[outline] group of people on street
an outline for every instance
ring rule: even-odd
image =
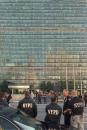
[[[56,96],[57,95],[53,95],[51,98],[51,102],[50,103],[46,105],[45,112],[46,110],[46,115],[44,120],[46,124],[47,129],[51,130],[51,129],[55,130],[59,130],[60,128],[60,123],[61,115],[63,112],[64,118],[64,124],[65,130],[84,130],[83,115],[84,108],[84,104],[82,98],[77,95],[77,91],[75,90],[72,91],[70,95],[67,89],[64,94],[65,99],[64,97],[63,110],[62,108],[59,104],[58,106],[58,100]],[[36,104],[30,96],[30,92],[26,92],[25,94],[25,98],[19,102],[18,107],[18,109],[23,111],[29,115],[30,116],[34,118],[37,116],[37,106]]]
[[[43,91],[39,90],[41,91],[31,91],[31,96],[35,101],[37,104],[47,104],[50,100],[50,98],[54,95],[58,95],[58,93],[52,90]]]
[[[65,91],[65,96],[63,108],[64,119],[64,123],[67,130],[84,130],[84,123],[83,119],[84,105],[83,99],[79,96],[78,95],[76,90],[73,90],[71,93],[71,94],[67,91]]]
[[[84,130],[83,116],[84,106],[82,98],[77,95],[77,91],[75,90],[72,91],[71,94],[66,90],[62,93],[64,94],[64,98],[63,109],[58,103],[58,97],[55,95],[54,94],[51,98],[51,102],[48,104],[47,104],[45,109],[46,115],[44,119],[47,130],[60,130],[60,123],[62,113],[64,116],[64,127],[65,129],[63,130]],[[20,101],[19,102],[17,107],[18,111],[21,111],[27,114],[29,117],[36,118],[38,110],[37,111],[37,106],[35,102],[31,97],[31,93],[30,91],[26,91],[25,93],[25,97]],[[3,100],[2,104],[5,104],[3,105],[8,106],[7,101],[6,103],[6,99],[5,101],[4,98],[2,98]],[[1,102],[0,100],[0,104],[1,106]],[[3,97],[3,95],[1,96]]]

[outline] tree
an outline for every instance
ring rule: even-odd
[[[8,89],[8,82],[4,80],[0,85],[0,91],[7,91]]]
[[[44,91],[49,90],[53,90],[53,85],[49,80],[47,83],[44,81],[42,81],[39,85],[39,89],[43,90]]]
[[[49,81],[48,80],[46,87],[48,90],[53,90],[53,84]]]
[[[43,91],[47,89],[47,87],[45,81],[42,81],[39,85],[39,89],[43,90]]]
[[[65,80],[61,80],[60,83],[61,87],[60,88],[61,93],[66,87],[66,81]]]
[[[8,87],[9,84],[15,84],[7,81],[5,79],[0,85],[0,91],[7,92],[11,93],[11,91]]]
[[[72,81],[68,81],[68,86],[69,90],[75,89],[74,88],[74,82]]]

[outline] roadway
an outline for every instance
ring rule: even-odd
[[[37,119],[44,121],[45,113],[46,115],[45,110],[46,104],[39,104],[37,105],[38,109],[38,112]],[[84,120],[85,130],[87,130],[87,106],[84,110]],[[63,119],[63,114],[61,117],[61,124],[65,123],[63,122],[64,120]],[[58,104],[62,106],[62,103],[60,103]]]
[[[44,121],[45,115],[46,115],[45,110],[45,108],[47,104],[37,104],[38,113],[37,118],[39,120]],[[84,120],[85,130],[87,130],[87,107],[85,107],[84,112]],[[19,102],[14,102],[16,103],[11,103],[11,107],[12,105],[15,109],[16,107],[18,103]],[[61,124],[65,123],[63,121],[63,114],[61,117]],[[62,107],[64,105],[61,103],[58,104]]]

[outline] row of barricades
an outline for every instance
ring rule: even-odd
[[[35,102],[39,104],[46,104],[50,102],[51,100],[51,96],[40,96],[42,97],[37,98],[39,97],[34,97]],[[60,102],[63,102],[63,98],[58,98],[59,103]]]

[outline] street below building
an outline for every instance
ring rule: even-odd
[[[46,114],[45,111],[46,104],[39,104],[37,105],[38,109],[38,112],[37,119],[43,121],[44,121],[44,118]],[[87,130],[87,106],[84,110],[84,122],[85,130]],[[63,116],[62,114],[61,119],[61,124],[63,124],[64,123]],[[64,105],[61,103],[58,104],[62,107]]]
[[[38,113],[37,118],[38,120],[43,121],[44,121],[45,115],[46,115],[45,110],[45,108],[47,104],[37,104]],[[84,122],[85,130],[87,130],[87,107],[85,107],[84,110]],[[12,106],[16,108],[18,103],[19,102],[14,102],[16,103],[11,103]],[[64,123],[64,119],[62,114],[61,118],[61,122],[59,123],[63,124]],[[62,101],[61,103],[60,101],[59,104],[62,108],[63,104]]]

